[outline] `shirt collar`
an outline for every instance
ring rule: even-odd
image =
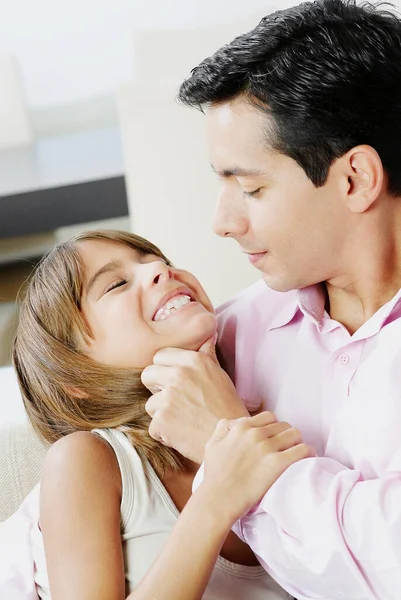
[[[298,292],[295,290],[285,293],[286,300],[287,300],[281,310],[279,310],[268,326],[268,330],[277,329],[286,325],[290,323],[293,319],[299,310],[297,300],[297,296]]]
[[[269,329],[270,330],[282,327],[290,323],[299,312],[314,322],[319,331],[333,328],[342,325],[331,319],[325,309],[326,299],[326,295],[322,284],[317,284],[295,291],[289,292],[292,296],[289,301],[271,322]],[[388,302],[381,307],[371,318],[358,329],[352,337],[354,340],[361,339],[365,339],[378,333],[386,323],[393,318],[401,318],[401,288],[396,295]]]
[[[297,297],[298,306],[303,315],[309,317],[319,328],[320,326],[325,314],[325,309],[326,295],[322,284],[318,284],[298,290]]]
[[[282,309],[278,312],[276,316],[271,322],[268,328],[270,330],[282,327],[290,323],[299,312],[311,318],[318,327],[324,315],[325,299],[323,287],[319,284],[298,290],[293,290],[285,294],[289,300]]]
[[[371,318],[358,329],[352,337],[354,339],[365,339],[378,333],[387,322],[401,317],[401,288],[394,297],[389,301],[377,310]]]

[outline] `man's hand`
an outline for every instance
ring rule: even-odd
[[[146,409],[152,420],[149,430],[150,435],[164,444],[174,448],[184,456],[199,464],[203,461],[205,446],[212,435],[219,419],[235,419],[249,415],[237,393],[233,384],[228,376],[220,366],[216,357],[214,340],[209,338],[197,352],[172,348],[160,350],[154,357],[154,364],[146,368],[142,374],[142,383],[153,393],[146,405]]]

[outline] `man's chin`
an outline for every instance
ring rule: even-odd
[[[287,292],[295,289],[299,289],[295,282],[291,282],[282,277],[276,277],[266,273],[262,273],[262,278],[268,287],[274,291],[279,292]]]

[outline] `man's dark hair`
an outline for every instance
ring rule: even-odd
[[[180,87],[179,98],[184,104],[201,108],[231,100],[240,95],[273,117],[273,136],[271,127],[267,129],[270,144],[277,150],[295,159],[316,187],[325,183],[330,165],[354,146],[367,144],[375,148],[380,156],[388,178],[389,191],[395,195],[401,195],[401,19],[381,5],[358,4],[353,0],[316,0],[268,15],[250,32],[240,36],[193,69],[192,74]]]

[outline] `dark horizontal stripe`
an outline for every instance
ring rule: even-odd
[[[60,227],[124,216],[128,215],[128,208],[125,181],[123,176],[109,178],[15,194],[0,196],[0,238],[6,238],[52,231]]]

